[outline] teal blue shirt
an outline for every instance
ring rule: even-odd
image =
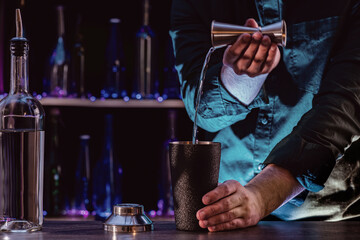
[[[283,219],[296,219],[312,216],[328,216],[337,219],[346,212],[346,207],[357,201],[358,192],[353,190],[352,198],[347,197],[339,208],[339,201],[334,200],[337,210],[318,212],[319,208],[314,202],[334,194],[341,181],[346,181],[350,170],[344,171],[340,164],[358,166],[359,160],[351,160],[338,163],[348,148],[360,134],[360,18],[359,1],[344,0],[292,1],[268,0],[255,1],[245,0],[173,0],[171,30],[180,82],[182,97],[190,118],[194,120],[195,108],[195,100],[201,68],[206,54],[211,46],[210,31],[211,20],[241,25],[249,18],[254,18],[261,27],[284,19],[287,24],[287,47],[281,48],[282,58],[278,66],[268,76],[265,82],[265,89],[269,101],[266,101],[262,90],[250,105],[244,106],[221,85],[220,72],[222,65],[223,48],[216,50],[211,58],[205,81],[199,109],[198,124],[204,130],[217,133],[213,141],[222,142],[222,157],[219,181],[234,179],[244,185],[257,174],[268,164],[273,163],[288,169],[291,173],[308,191],[273,213]],[[303,200],[306,206],[312,208],[313,212],[300,211]],[[345,184],[344,191],[351,188],[351,184]],[[312,200],[310,206],[306,201]],[[325,185],[335,183],[330,186]]]

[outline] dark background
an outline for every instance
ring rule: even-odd
[[[129,91],[134,74],[135,38],[136,33],[141,26],[142,18],[141,0],[103,0],[99,1],[67,0],[62,1],[48,0],[0,0],[0,56],[4,61],[4,82],[5,93],[9,88],[9,41],[15,32],[15,8],[21,7],[26,36],[30,42],[29,64],[29,72],[30,90],[39,93],[43,91],[42,83],[49,57],[56,44],[57,39],[56,16],[56,6],[60,4],[64,5],[65,25],[65,38],[66,46],[71,50],[75,39],[76,21],[79,13],[82,17],[81,31],[84,36],[85,58],[85,88],[91,93],[97,96],[103,86],[106,75],[105,68],[105,53],[109,29],[109,19],[114,17],[121,18],[123,44],[126,63],[126,85]],[[74,177],[79,154],[80,134],[87,134],[91,136],[90,144],[92,173],[96,175],[95,163],[101,159],[104,139],[104,115],[110,113],[114,118],[114,148],[123,167],[123,183],[118,186],[123,191],[123,202],[131,202],[143,204],[147,211],[157,208],[156,204],[159,197],[159,186],[161,182],[161,174],[160,167],[163,160],[164,144],[168,138],[168,113],[171,109],[108,109],[90,108],[58,107],[61,114],[58,119],[59,139],[59,149],[56,150],[60,159],[61,170],[60,181],[61,198],[64,204],[72,199],[74,195]],[[168,36],[171,0],[151,0],[150,25],[157,37],[158,45],[157,57],[160,85],[165,81],[162,71],[164,67],[166,47],[169,40]],[[192,124],[187,115],[185,109],[176,109],[177,118],[176,131],[178,140],[191,140]],[[50,112],[53,107],[45,106],[46,116],[46,135],[45,168],[49,167],[49,157],[51,133],[55,128],[50,121]],[[50,181],[45,178],[45,185]],[[45,195],[50,193],[45,190]]]
[[[141,26],[142,20],[142,0],[134,0],[130,1],[120,0],[110,0],[92,1],[78,0],[74,1],[68,0],[59,1],[51,0],[0,0],[4,6],[4,35],[5,49],[4,54],[5,60],[10,59],[8,48],[9,41],[15,34],[15,8],[21,8],[26,37],[30,42],[30,54],[29,52],[31,90],[37,92],[42,92],[42,80],[45,74],[46,66],[57,41],[57,23],[56,6],[60,5],[64,5],[65,25],[65,40],[66,46],[70,52],[75,41],[76,23],[79,15],[82,19],[80,30],[84,37],[84,42],[86,62],[85,64],[86,86],[87,90],[97,96],[104,84],[103,80],[106,76],[105,67],[105,54],[109,33],[109,22],[110,18],[121,18],[121,33],[123,41],[127,79],[127,88],[131,91],[131,83],[134,75],[135,39],[136,33]],[[164,64],[166,47],[169,40],[170,10],[171,4],[171,0],[154,0],[150,2],[151,6],[150,11],[150,25],[155,34],[158,48],[157,56],[159,77],[161,83],[165,80],[162,71]],[[4,74],[4,79],[8,79],[9,73],[9,61],[5,61]],[[7,90],[9,85],[5,80],[5,90]],[[22,6],[22,2],[26,3]]]

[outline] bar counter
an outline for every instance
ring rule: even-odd
[[[310,240],[331,239],[337,240],[346,239],[360,239],[360,221],[327,222],[317,221],[296,221],[292,222],[274,221],[262,221],[256,226],[244,229],[231,231],[210,233],[211,232],[188,232],[176,230],[174,221],[154,221],[154,231],[138,233],[118,233],[104,232],[102,222],[94,221],[65,221],[51,220],[44,223],[42,231],[31,233],[0,233],[0,240],[7,240],[20,239],[25,240],[29,239],[44,240],[58,240],[62,239],[73,240],[79,240],[84,239],[89,240],[110,239],[108,240],[127,239],[145,239],[168,240],[175,240],[179,239],[184,240],[190,239],[195,240],[215,239],[224,240],[230,240],[239,239],[243,240],[252,239],[257,240],[278,239],[289,239],[293,240],[302,239]]]

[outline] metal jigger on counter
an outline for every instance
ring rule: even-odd
[[[230,44],[234,43],[239,36],[240,35],[245,33],[252,34],[256,32],[260,32],[264,35],[268,35],[273,42],[284,47],[286,46],[287,34],[285,21],[283,20],[279,22],[262,27],[254,28],[237,25],[219,22],[213,20],[211,27],[211,39],[213,47],[218,48],[224,47]]]
[[[144,208],[142,205],[129,203],[125,203],[123,204],[118,204],[113,206],[113,212],[105,222],[104,225],[104,230],[107,231],[121,233],[121,232],[126,233],[133,233],[138,232],[153,231],[153,224],[151,220],[144,214]]]

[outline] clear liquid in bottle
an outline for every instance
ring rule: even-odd
[[[43,222],[42,200],[43,182],[42,176],[44,161],[43,162],[44,142],[44,131],[14,130],[16,131],[0,131],[0,161],[3,178],[2,176],[0,187],[0,195],[3,199],[0,203],[0,208],[1,212],[0,219],[0,231],[24,232],[40,230]]]

